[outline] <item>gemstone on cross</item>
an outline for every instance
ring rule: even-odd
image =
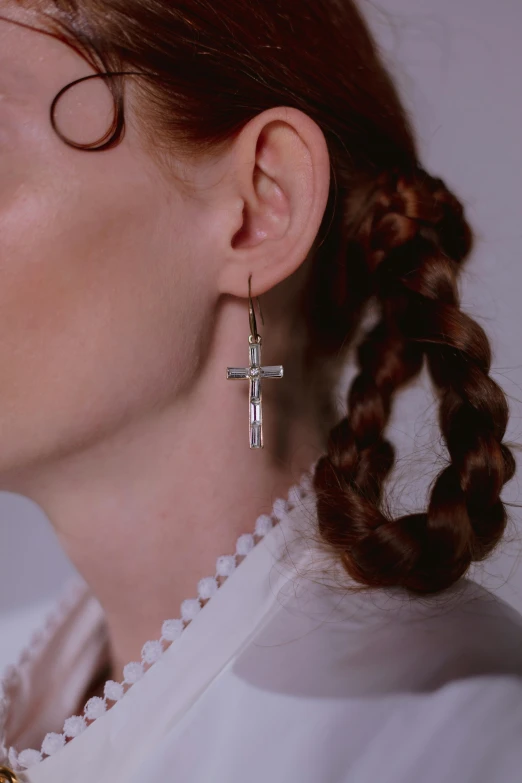
[[[270,366],[262,367],[261,362],[261,337],[257,342],[249,338],[249,351],[250,367],[227,367],[227,380],[243,380],[248,379],[250,383],[250,414],[249,437],[250,449],[263,448],[262,393],[261,379],[266,378],[283,378],[284,370],[283,366]]]

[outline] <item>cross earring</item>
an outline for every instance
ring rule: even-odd
[[[283,366],[261,366],[261,352],[262,338],[258,333],[255,313],[251,293],[251,283],[252,275],[249,277],[249,318],[250,322],[249,351],[250,367],[227,367],[227,380],[250,380],[250,409],[249,442],[251,449],[263,448],[262,393],[261,378],[283,378],[284,370]],[[258,304],[263,325],[264,321],[258,297]]]

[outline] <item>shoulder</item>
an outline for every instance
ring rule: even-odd
[[[372,783],[381,777],[384,759],[387,771],[387,783],[438,783],[448,780],[463,783],[514,783],[522,779],[522,679],[511,676],[484,676],[454,680],[429,693],[412,694],[402,699],[392,698],[393,709],[387,712],[385,721],[378,721],[375,729],[373,751],[360,753],[355,760],[347,759],[345,776],[338,783]]]
[[[462,579],[450,589],[434,596],[413,597],[400,589],[362,597],[357,601],[361,622],[360,629],[367,645],[369,667],[377,666],[381,655],[387,682],[382,684],[386,691],[399,687],[414,691],[434,690],[454,681],[477,676],[522,676],[522,615],[501,598],[469,579]]]
[[[187,740],[212,737],[221,768],[227,768],[227,780],[276,781],[298,780],[307,783],[328,779],[340,783],[375,783],[385,775],[387,783],[439,783],[446,780],[462,783],[512,783],[522,777],[522,620],[519,614],[487,590],[465,580],[444,596],[416,601],[394,591],[358,594],[333,590],[318,581],[298,577],[280,591],[267,617],[198,701],[184,725],[183,748],[191,748]],[[194,775],[194,752],[187,761]],[[267,751],[259,757],[259,746]]]
[[[286,588],[286,594],[278,597],[275,610],[236,662],[237,673],[265,673],[264,688],[327,696],[333,694],[351,697],[430,692],[462,679],[487,676],[522,676],[522,615],[500,598],[471,580],[463,579],[442,594],[416,598],[401,590],[354,592],[336,590],[320,581],[301,579]]]
[[[391,598],[382,608],[390,607],[390,617],[383,623],[381,631],[383,637],[388,637],[392,650],[405,657],[417,674],[415,681],[420,689],[435,689],[453,681],[476,676],[522,676],[522,615],[498,596],[471,580],[464,578],[447,591],[432,597],[404,599],[404,595],[397,593],[397,606]]]
[[[414,602],[394,594],[329,596],[317,588],[281,601],[267,623],[236,659],[232,668],[233,682],[222,680],[216,703],[240,705],[237,716],[229,709],[227,719],[248,748],[251,736],[264,736],[276,755],[281,774],[273,780],[299,779],[305,783],[328,778],[341,783],[376,783],[386,770],[386,783],[439,783],[444,780],[471,783],[514,783],[522,777],[522,618],[511,606],[474,583],[462,583],[443,599]]]

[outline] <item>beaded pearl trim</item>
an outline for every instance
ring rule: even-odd
[[[241,559],[246,558],[260,540],[302,500],[312,491],[312,481],[317,461],[302,476],[299,483],[290,488],[287,499],[279,498],[274,501],[271,514],[263,514],[258,517],[253,534],[242,534],[237,541],[235,554],[220,556],[216,562],[216,575],[201,579],[198,583],[198,597],[184,600],[181,605],[180,618],[167,620],[163,623],[160,639],[146,642],[142,649],[142,662],[131,662],[125,666],[123,683],[110,680],[105,683],[103,697],[92,697],[86,703],[82,715],[75,715],[66,719],[62,733],[47,733],[39,750],[29,748],[18,753],[14,747],[10,747],[7,754],[10,766],[17,772],[31,768],[46,758],[56,753],[68,743],[81,734],[94,722],[108,711],[113,704],[121,700],[129,689],[144,676],[145,672],[155,664],[169,647],[179,638],[186,627],[217,592],[226,579],[235,571]],[[22,653],[21,661],[33,656],[58,625],[79,596],[75,589],[72,595],[63,600],[47,621],[44,631],[34,635],[29,649]],[[0,687],[0,720],[6,713],[9,705],[5,693],[4,686],[9,685],[9,680],[16,677],[16,667],[8,667]]]

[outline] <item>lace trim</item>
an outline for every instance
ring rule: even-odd
[[[124,679],[121,683],[109,679],[105,684],[103,697],[92,697],[86,703],[82,715],[75,715],[66,719],[62,733],[48,733],[45,737],[40,750],[26,749],[18,753],[14,747],[10,747],[6,755],[13,770],[18,772],[32,767],[54,754],[85,731],[91,724],[108,711],[113,704],[121,700],[129,689],[144,676],[145,672],[155,664],[172,644],[178,639],[185,628],[218,591],[220,587],[235,570],[243,558],[247,557],[257,544],[280,521],[285,518],[289,511],[312,490],[312,481],[317,461],[302,476],[299,483],[291,486],[286,499],[279,498],[274,501],[271,514],[263,514],[258,517],[253,534],[242,534],[237,540],[235,554],[217,557],[216,566],[216,575],[201,579],[198,583],[198,597],[184,600],[181,605],[181,618],[166,620],[163,624],[160,639],[146,642],[142,649],[142,662],[131,662],[123,669]],[[43,631],[34,633],[28,648],[20,655],[19,665],[37,656],[87,587],[78,583],[72,583],[71,594],[62,599],[56,609],[48,618]],[[0,723],[5,717],[10,704],[5,691],[17,677],[17,666],[11,666],[6,669],[0,688]],[[7,751],[4,744],[0,751]]]
[[[18,685],[20,678],[20,669],[25,666],[30,666],[43,652],[47,645],[77,605],[88,590],[86,583],[79,577],[74,577],[67,582],[63,593],[46,616],[43,626],[32,633],[29,642],[20,654],[16,664],[8,666],[4,669],[0,683],[0,763],[8,760],[8,753],[5,743],[5,729],[12,700],[12,692]]]

